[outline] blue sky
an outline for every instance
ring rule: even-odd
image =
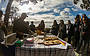
[[[4,1],[5,0],[2,0],[0,4],[0,11],[1,9],[5,15],[5,13],[5,9],[8,3],[8,0]],[[3,8],[4,10],[2,10]]]

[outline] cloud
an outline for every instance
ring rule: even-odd
[[[59,13],[60,11],[60,10],[56,8],[53,10],[55,13]]]
[[[68,11],[67,12],[71,11],[70,8],[65,8],[64,11]]]
[[[77,14],[82,12],[84,12],[80,10],[75,6],[73,5],[72,0],[44,0],[41,2],[38,1],[38,4],[37,2],[35,6],[32,2],[30,2],[27,4],[22,5],[18,4],[18,8],[21,10],[16,12],[18,13],[23,12],[28,12],[26,13],[30,16],[24,20],[26,21],[30,21],[28,22],[34,21],[36,26],[37,25],[39,24],[41,20],[45,20],[46,27],[48,27],[52,26],[53,20],[57,20],[58,24],[61,19],[65,21],[65,24],[67,20],[71,20],[72,23],[74,23],[74,18],[76,14],[77,12]],[[55,15],[58,14],[57,16]]]
[[[12,7],[17,7],[21,4],[18,4],[21,2],[13,1],[11,7],[14,6]]]
[[[1,8],[1,10],[5,11],[7,9],[5,8]]]
[[[61,11],[60,14],[62,16],[69,16],[70,13],[66,11]]]
[[[87,16],[90,18],[90,15]]]
[[[35,13],[43,11],[50,11],[48,10],[53,9],[53,7],[61,3],[63,3],[67,1],[67,0],[43,0],[42,2],[37,1],[39,2],[35,5],[30,1],[29,2],[27,5],[23,4],[24,5],[21,5],[15,1],[13,2],[12,6],[19,6],[17,7],[21,10],[17,11],[22,13],[24,10],[24,12],[28,12],[28,11],[32,13]],[[54,12],[58,12],[60,11],[57,11],[55,8]],[[68,0],[68,1],[72,1],[70,0]],[[26,7],[27,7],[27,8],[26,9]],[[30,9],[27,9],[28,8]]]
[[[1,2],[3,0],[0,0],[0,4]]]
[[[66,15],[65,14],[65,11],[61,11],[60,14],[62,16]]]
[[[72,8],[73,11],[78,11],[78,9]]]

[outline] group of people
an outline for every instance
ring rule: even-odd
[[[73,25],[69,19],[66,25],[65,23],[64,25],[64,21],[62,20],[61,19],[59,24],[58,25],[55,19],[53,24],[51,33],[55,35],[60,37],[61,39],[65,40],[65,38],[68,38],[68,43],[74,42],[73,43],[73,45],[77,52],[78,51],[79,51],[82,46],[82,50],[84,50],[86,46],[89,47],[89,41],[90,37],[89,39],[90,29],[89,30],[90,25],[89,27],[90,23],[89,21],[90,21],[86,15],[87,14],[83,14],[82,17],[82,19],[80,15],[77,15],[75,19],[75,23]],[[74,37],[74,41],[73,39]],[[83,43],[84,43],[84,44],[83,45]]]
[[[15,20],[14,19],[13,26],[13,32],[16,33],[16,37],[20,39],[23,39],[24,34],[28,34],[31,35],[35,33],[37,29],[38,30],[45,32],[44,31],[45,27],[44,20],[42,20],[40,24],[39,23],[38,27],[35,27],[33,20],[29,26],[29,22],[25,22],[24,19],[29,16],[26,15],[26,13],[22,13],[20,18]]]

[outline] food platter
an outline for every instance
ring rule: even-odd
[[[51,41],[44,41],[44,45],[55,45],[62,44],[58,41],[60,40],[53,40]]]
[[[55,45],[62,44],[58,41],[61,41],[57,38],[59,37],[53,36],[48,36],[44,38],[44,45]]]
[[[64,43],[56,36],[44,36],[46,37],[42,36],[44,37],[40,36],[42,37],[39,36],[34,39],[34,43],[41,44],[45,45],[46,46],[55,45],[64,44],[62,45],[66,44]]]

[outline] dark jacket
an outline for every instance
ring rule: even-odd
[[[88,37],[88,32],[89,26],[87,22],[86,24],[82,24],[81,27],[81,32],[83,39],[87,39]]]
[[[4,33],[0,28],[0,44],[3,40],[4,42]]]
[[[29,25],[27,25],[27,23],[21,19],[17,19],[19,20],[15,20],[14,23],[14,28],[13,26],[14,32],[17,32],[28,33],[29,29]]]
[[[88,32],[87,33],[89,37],[90,35],[90,19],[88,19]],[[87,38],[90,40],[90,37]]]
[[[66,27],[67,25],[66,30],[67,35],[72,36],[74,35],[74,28],[73,24],[67,24]]]
[[[3,25],[2,24],[1,29],[5,34],[6,36],[7,34],[7,30],[5,25]]]
[[[74,34],[75,38],[79,40],[80,36],[80,27],[79,29],[80,24],[79,23],[75,23],[74,26]]]
[[[52,25],[52,29],[51,32],[52,34],[57,36],[58,35],[58,31],[59,27],[58,24],[56,25]]]
[[[62,38],[62,39],[66,37],[66,25],[64,23],[63,25],[59,24],[59,37]]]
[[[35,32],[36,28],[35,30],[35,25],[33,24],[30,25],[30,30],[34,32]]]
[[[74,26],[74,32],[78,32],[79,30],[79,26],[80,24],[79,23],[75,23]]]
[[[38,28],[40,28],[38,29],[44,32],[45,28],[45,24],[39,24]]]

